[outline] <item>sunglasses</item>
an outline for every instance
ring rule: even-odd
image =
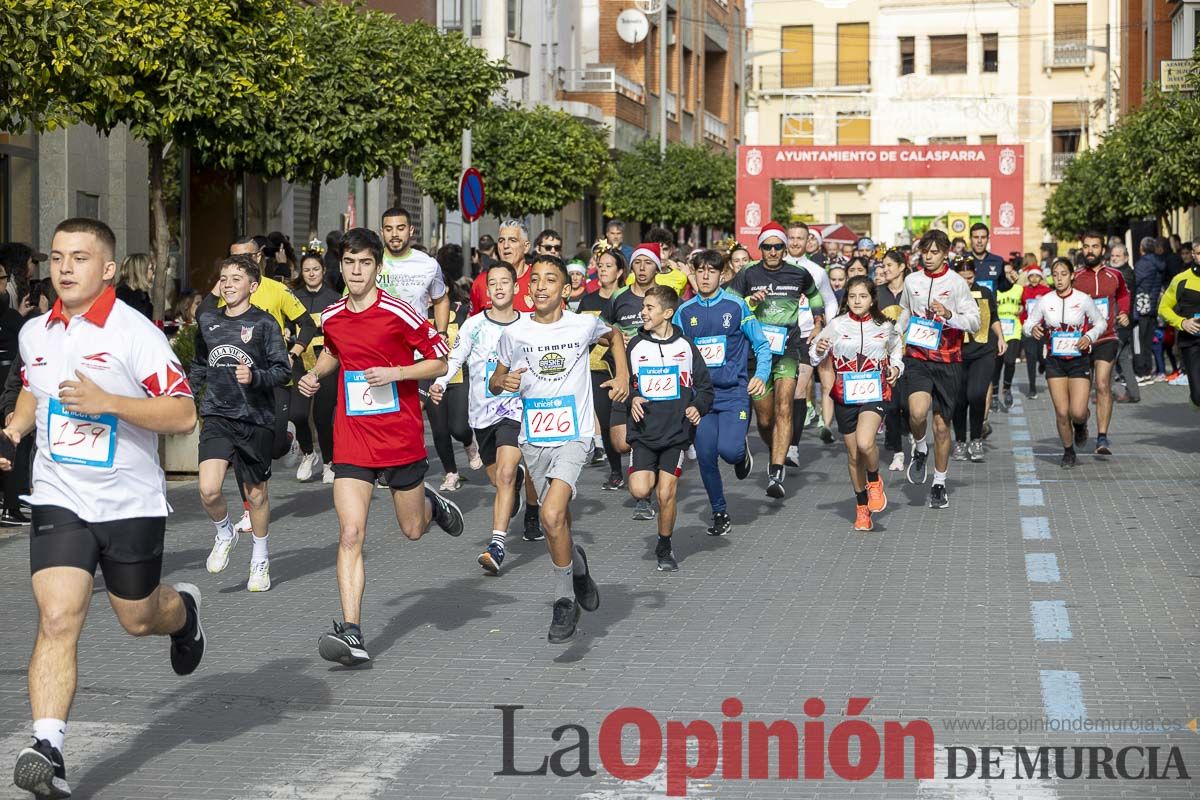
[[[781,251],[785,249],[785,245],[781,243],[768,243],[760,245],[760,250],[767,251]]]
[[[553,252],[562,252],[562,244],[542,244],[541,247],[543,250]]]

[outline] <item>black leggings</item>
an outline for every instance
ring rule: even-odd
[[[591,375],[592,381],[594,408],[599,424],[604,449],[611,473],[621,473],[621,457],[614,447],[611,436],[610,421],[612,402],[608,394],[608,390],[601,388],[600,384],[609,380],[609,376],[606,372],[592,371]]]
[[[1042,342],[1032,337],[1025,337],[1022,341],[1023,350],[1026,362],[1028,378],[1028,392],[1032,393],[1036,391],[1037,368],[1044,363],[1044,347]]]
[[[1184,370],[1187,377],[1191,402],[1200,408],[1200,344],[1191,344],[1179,347]]]
[[[893,454],[903,452],[902,435],[908,431],[908,420],[907,397],[903,387],[904,376],[902,375],[893,388],[891,401],[886,405],[885,420],[885,448]]]
[[[981,439],[985,408],[993,369],[994,357],[990,354],[970,360],[964,360],[964,376],[953,421],[956,442],[967,442],[968,424],[968,411],[970,439],[975,440]]]
[[[458,472],[452,440],[456,440],[465,446],[472,442],[472,433],[469,426],[468,411],[468,388],[465,378],[462,383],[447,385],[441,403],[434,405],[426,394],[424,404],[436,450],[444,471],[449,474]]]
[[[324,463],[329,464],[333,458],[333,419],[336,407],[337,383],[332,379],[323,380],[318,391],[313,397],[303,397],[294,383],[291,392],[290,418],[296,429],[296,438],[303,454],[308,455],[314,451],[312,434],[309,423],[310,409],[312,413],[312,421],[317,431],[318,441]],[[297,382],[303,374],[303,366],[298,360],[294,372]]]
[[[993,372],[992,380],[993,392],[999,391],[1001,386],[1007,390],[1011,390],[1017,358],[1020,354],[1019,340],[1011,340],[1007,342],[1008,346],[1003,357],[997,357]]]

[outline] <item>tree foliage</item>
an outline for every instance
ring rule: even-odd
[[[656,141],[646,140],[633,151],[624,153],[616,161],[613,178],[605,193],[605,212],[608,216],[648,223],[663,222],[674,227],[691,224],[731,228],[734,220],[736,176],[736,163],[733,156],[704,147],[675,143],[669,144],[663,158]]]
[[[482,175],[485,185],[485,212],[501,217],[553,213],[604,182],[609,170],[610,160],[603,129],[592,127],[563,112],[543,106],[527,109],[511,105],[497,105],[484,109],[472,122],[472,164]],[[461,149],[459,139],[425,147],[414,169],[414,177],[419,187],[441,206],[451,209],[458,208],[458,187],[461,170]]]
[[[795,191],[793,187],[781,181],[772,181],[771,210],[771,219],[785,226],[792,221],[793,215],[792,211]]]

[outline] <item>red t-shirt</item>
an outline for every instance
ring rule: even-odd
[[[1075,288],[1092,297],[1102,312],[1106,312],[1108,322],[1105,333],[1099,337],[1099,341],[1111,341],[1117,338],[1115,324],[1117,315],[1123,313],[1128,315],[1130,308],[1130,295],[1123,276],[1119,271],[1107,266],[1101,266],[1095,270],[1084,267],[1075,273],[1073,284]]]
[[[1027,285],[1023,288],[1022,295],[1022,308],[1020,314],[1020,320],[1022,324],[1027,320],[1029,311],[1032,303],[1042,296],[1051,292],[1053,290],[1047,285],[1043,283],[1036,286]]]
[[[374,367],[412,366],[415,362],[414,349],[427,359],[447,357],[449,349],[425,316],[407,303],[379,289],[376,302],[364,311],[352,312],[345,297],[321,313],[325,349],[339,359],[337,410],[334,419],[334,462],[376,469],[407,465],[425,458],[424,425],[416,380],[395,383],[399,408],[389,413],[347,414],[347,372],[359,372]],[[351,382],[356,388],[365,386]]]
[[[487,285],[487,272],[483,271],[473,280],[470,298],[471,302],[471,316],[480,313],[484,310],[491,307],[491,302],[488,296]],[[526,269],[524,274],[518,277],[514,297],[513,308],[519,312],[533,312],[534,308],[530,294],[531,269]]]

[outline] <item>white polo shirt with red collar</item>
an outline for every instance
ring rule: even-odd
[[[143,315],[117,299],[114,290],[108,286],[85,313],[67,319],[58,300],[49,312],[34,318],[22,327],[19,337],[23,386],[35,396],[37,449],[28,501],[33,506],[51,505],[66,508],[88,523],[143,517],[165,517],[170,509],[166,499],[164,474],[158,462],[158,434],[108,415],[83,415],[65,410],[58,400],[60,382],[77,379],[77,370],[110,394],[138,398],[163,396],[192,397],[192,392],[186,376],[163,333]]]

